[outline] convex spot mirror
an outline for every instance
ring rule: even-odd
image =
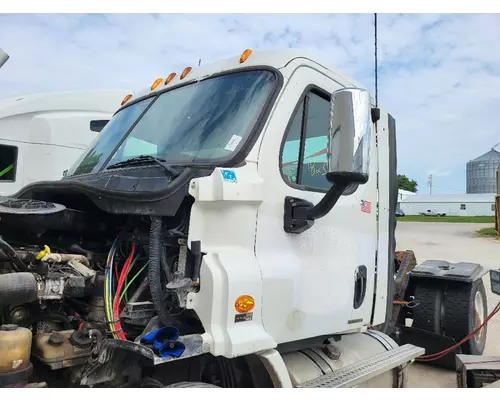
[[[342,195],[348,195],[354,193],[358,186],[366,183],[369,178],[369,162],[371,135],[371,104],[369,92],[363,89],[353,88],[344,88],[334,92],[331,99],[330,122],[328,141],[328,168],[327,179],[333,184],[348,184]]]

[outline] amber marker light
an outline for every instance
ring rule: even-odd
[[[186,67],[183,71],[180,77],[181,81],[183,79],[191,72],[192,68],[193,67]]]
[[[151,87],[151,91],[155,89],[162,81],[164,79],[160,78],[157,78],[159,79],[156,79],[153,83]]]
[[[122,106],[132,97],[132,94],[127,94],[129,95],[126,95],[123,99],[121,103],[121,107]]]
[[[247,49],[241,54],[240,59],[240,63],[244,63],[252,53],[252,51],[251,49]]]
[[[174,71],[173,73],[169,74],[165,81],[165,85],[167,85],[175,78],[176,74]]]
[[[255,301],[254,300],[251,296],[247,295],[242,295],[237,298],[235,302],[235,308],[237,312],[242,313],[246,313],[252,311],[255,305]]]

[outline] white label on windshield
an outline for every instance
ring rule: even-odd
[[[237,135],[233,135],[225,147],[226,150],[230,151],[234,151],[240,142],[242,138],[242,137]]]

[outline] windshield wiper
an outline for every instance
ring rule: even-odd
[[[148,155],[141,155],[124,161],[118,162],[107,167],[107,170],[120,168],[128,166],[139,165],[153,162],[159,165],[175,177],[179,176],[180,172],[176,169],[170,165],[166,164],[166,160],[156,157]]]

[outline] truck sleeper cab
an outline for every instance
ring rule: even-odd
[[[25,95],[0,100],[0,196],[11,195],[30,183],[45,180],[54,180],[62,178],[64,170],[70,167],[91,142],[102,127],[119,107],[121,100],[128,92],[123,90],[90,90],[86,91],[62,92]]]

